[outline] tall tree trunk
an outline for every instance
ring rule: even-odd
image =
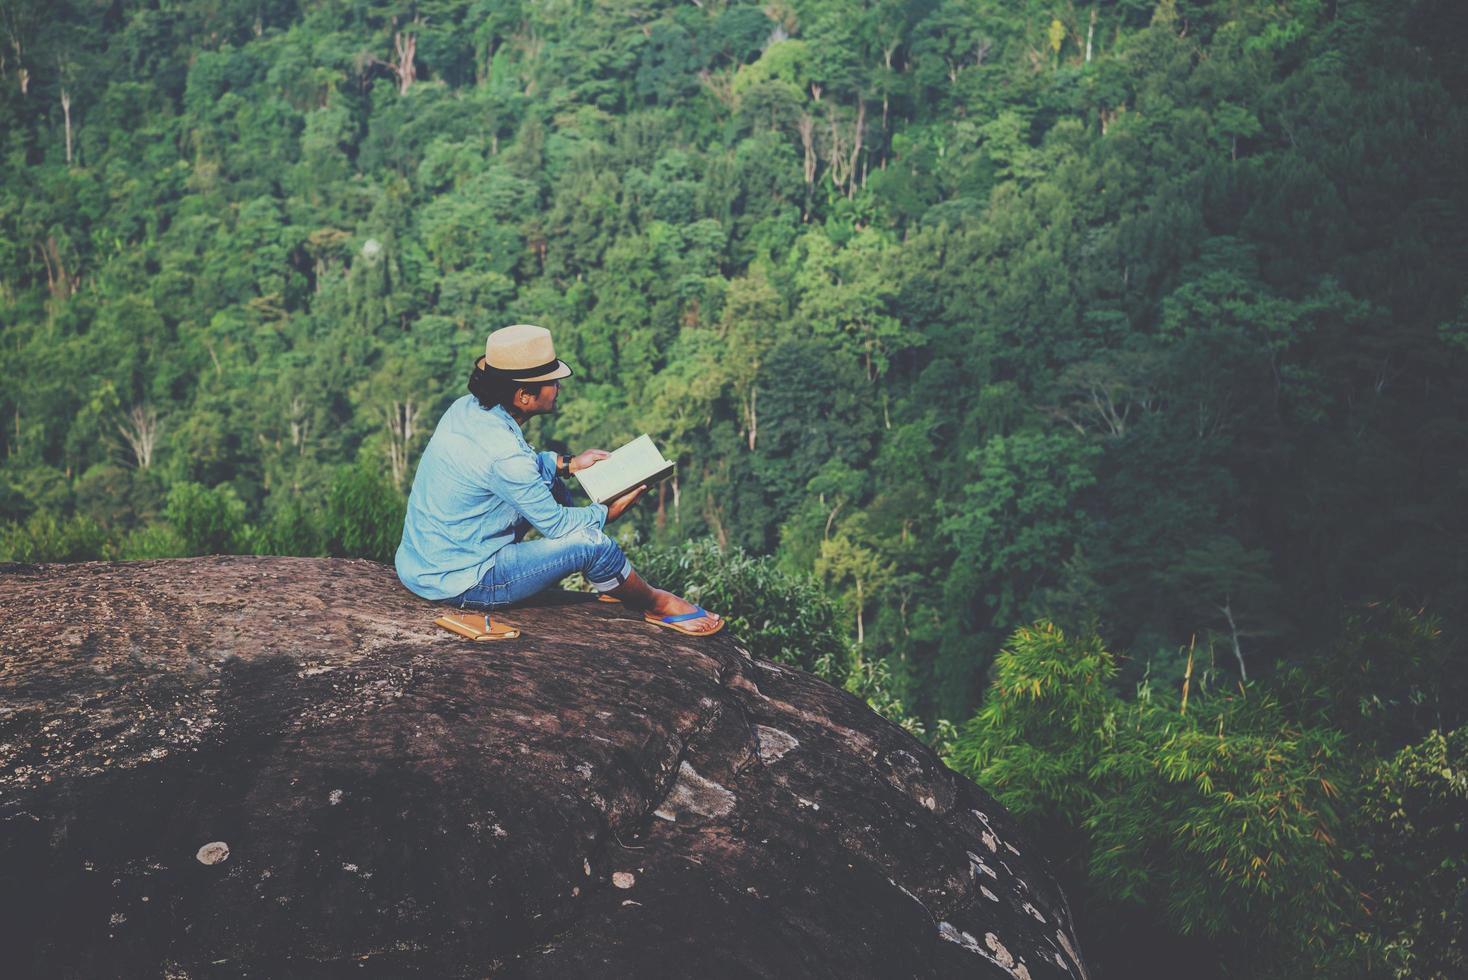
[[[704,515],[707,522],[713,529],[721,550],[728,549],[728,534],[721,518],[720,510],[710,497],[705,495]]]
[[[746,424],[748,436],[748,446],[751,453],[756,449],[757,429],[757,412],[756,408],[757,396],[757,388],[751,386],[748,398],[746,402]]]
[[[896,48],[896,42],[883,48],[884,63],[889,77],[884,78],[883,89],[882,129],[884,134],[887,132],[888,126],[890,91],[890,76],[892,69],[892,58]]]
[[[292,444],[298,455],[304,455],[305,449],[310,437],[310,420],[306,418],[305,405],[299,397],[293,397],[290,406],[290,413],[291,419],[289,423]]]
[[[10,37],[11,46],[14,52],[17,65],[17,79],[22,96],[27,95],[31,76],[27,67],[24,63],[23,47],[19,38],[12,33]]]
[[[1190,645],[1183,683],[1180,711],[1180,715],[1185,715],[1187,706],[1194,663],[1194,653],[1195,637],[1194,643]]]
[[[1231,609],[1231,601],[1227,596],[1224,604],[1218,607],[1225,617],[1230,629],[1230,638],[1233,652],[1240,668],[1241,680],[1247,680],[1247,674],[1239,640],[1240,634]]]
[[[48,236],[44,244],[39,247],[46,268],[48,279],[48,289],[55,300],[63,300],[74,294],[76,290],[72,275],[66,268],[55,236]]]
[[[400,94],[405,94],[416,79],[415,55],[416,51],[416,34],[398,30],[393,37],[398,60],[392,67],[397,75],[400,83]]]
[[[856,118],[853,129],[848,134],[833,103],[828,110],[829,134],[828,173],[834,186],[849,197],[853,196],[857,186],[858,172],[857,164],[862,150],[865,121],[865,98],[859,95]]]
[[[150,407],[145,405],[137,405],[132,408],[118,425],[119,432],[128,445],[132,452],[138,469],[145,470],[151,466],[155,452],[159,430],[157,413]]]
[[[807,190],[807,213],[811,193],[816,175],[818,162],[814,144],[814,130],[815,120],[809,113],[802,113],[797,122],[797,127],[801,140],[804,154],[803,163],[803,174]]]
[[[64,116],[66,161],[69,167],[72,162],[73,153],[72,148],[72,126],[70,109],[71,105],[71,98],[68,91],[63,87],[60,98]]]
[[[48,284],[48,290],[54,298],[57,294],[57,285],[52,263],[51,255],[48,247],[37,247],[43,259],[47,276]]]
[[[414,433],[418,407],[415,402],[407,400],[400,401],[394,400],[386,413],[386,425],[389,437],[388,444],[389,460],[394,486],[401,491],[406,473],[409,449]]]
[[[830,512],[826,520],[823,532],[823,540],[829,540],[831,531],[834,521],[846,502],[844,498],[838,499]]]

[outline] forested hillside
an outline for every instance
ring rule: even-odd
[[[643,544],[693,551],[649,553],[667,577],[700,569],[749,602],[772,580],[809,599],[790,613],[831,631],[816,577],[859,655],[847,684],[910,720],[969,719],[953,757],[1020,812],[1053,822],[1104,964],[1149,952],[1206,973],[1215,962],[1261,974],[1349,954],[1354,969],[1449,977],[1465,960],[1440,938],[1468,915],[1462,873],[1449,870],[1437,914],[1396,892],[1368,842],[1438,853],[1392,821],[1393,780],[1433,779],[1432,753],[1466,752],[1438,734],[1461,723],[1463,609],[1468,608],[1468,9],[1454,0],[774,0],[762,5],[703,0],[3,0],[0,45],[0,559],[66,560],[229,551],[390,556],[418,454],[492,328],[523,320],[548,326],[577,375],[531,437],[547,447],[609,446],[649,431],[680,468],[634,520]],[[1449,778],[1441,806],[1461,815],[1465,789]]]

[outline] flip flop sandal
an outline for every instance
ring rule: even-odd
[[[489,615],[485,614],[460,612],[441,616],[434,620],[435,625],[475,641],[487,641],[517,638],[520,634],[519,630],[501,623],[494,623]]]
[[[620,603],[619,599],[607,593],[599,593],[597,597],[597,601],[605,603]]]
[[[710,636],[722,630],[726,622],[723,618],[717,619],[717,625],[711,630],[700,631],[688,628],[682,624],[689,621],[709,616],[708,612],[697,605],[692,612],[664,617],[656,617],[650,614],[644,614],[645,621],[657,625],[665,627],[690,636]]]

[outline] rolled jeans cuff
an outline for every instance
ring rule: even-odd
[[[603,593],[611,591],[625,583],[633,570],[630,562],[624,558],[620,569],[607,578],[593,578],[588,574],[587,578],[590,585],[594,590]]]

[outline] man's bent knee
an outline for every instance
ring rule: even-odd
[[[599,529],[589,528],[583,532],[590,548],[588,561],[583,568],[583,573],[593,588],[601,592],[611,591],[625,582],[632,571],[632,567],[618,544]]]
[[[595,526],[587,526],[573,533],[580,538],[583,543],[595,547],[603,547],[608,544],[616,545],[611,538],[605,534],[603,530]]]

